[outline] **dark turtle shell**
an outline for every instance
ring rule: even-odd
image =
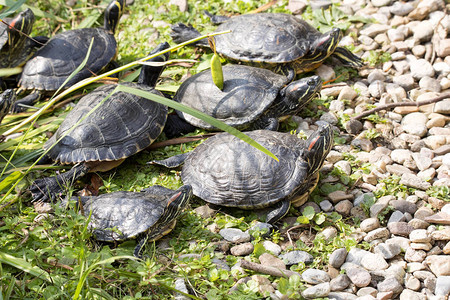
[[[302,140],[292,134],[263,130],[250,131],[245,133],[250,137],[270,151],[278,158],[279,162],[234,136],[227,133],[222,133],[210,138],[197,147],[187,158],[182,169],[181,177],[184,183],[192,186],[194,194],[207,202],[223,206],[238,207],[246,209],[259,208],[270,206],[287,197],[305,194],[310,188],[310,183],[322,165],[325,158],[331,148],[331,127],[328,126],[315,132],[316,136],[306,140]],[[325,147],[315,141],[322,135]],[[310,151],[312,153],[305,155],[306,151]]]
[[[244,128],[263,114],[276,98],[281,88],[287,83],[288,79],[284,76],[276,74],[266,69],[264,69],[241,65],[227,65],[223,67],[224,83],[223,91],[216,87],[212,80],[210,69],[197,74],[187,79],[180,87],[174,97],[174,100],[203,112],[231,126],[238,128]],[[177,111],[178,115],[194,126],[206,129],[213,129],[213,126],[201,120],[183,112]]]
[[[66,85],[67,87],[72,85],[83,79],[96,74],[106,66],[116,56],[117,45],[114,34],[102,28],[84,28],[80,29],[67,31],[57,35],[50,39],[47,44],[36,52],[32,59],[28,61],[23,70],[19,85],[25,89],[34,89],[50,91],[57,90],[74,70],[79,66],[86,57],[92,37],[94,40],[90,55],[85,67],[72,78],[69,81]]]
[[[260,14],[248,14],[233,17],[219,26],[216,31],[222,31],[231,30],[231,33],[219,35],[215,36],[216,48],[219,53],[229,58],[240,61],[261,62],[272,64],[286,63],[294,61],[299,59],[306,55],[310,48],[311,44],[322,36],[321,33],[306,22],[291,15],[279,13],[262,13]]]
[[[150,145],[160,134],[166,121],[168,111],[166,106],[148,100],[128,93],[119,92],[114,94],[100,105],[93,113],[88,116],[73,130],[69,133],[48,152],[49,157],[64,164],[72,164],[80,162],[97,161],[111,161],[129,157]],[[54,144],[81,119],[115,89],[116,84],[99,87],[82,98],[77,105],[67,116],[53,136],[45,144],[43,148],[47,149]],[[123,83],[122,85],[130,86],[162,96],[160,92],[151,87],[130,83]]]

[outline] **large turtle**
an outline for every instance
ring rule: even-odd
[[[0,68],[13,68],[22,66],[30,58],[32,54],[48,40],[48,38],[41,36],[31,38],[30,36],[35,19],[34,13],[29,8],[19,13],[14,19],[7,18],[3,21],[9,25],[0,22]]]
[[[83,97],[66,117],[56,132],[44,145],[44,149],[48,149],[47,155],[53,160],[62,164],[75,164],[71,170],[54,177],[50,177],[36,180],[30,188],[33,195],[33,200],[45,200],[64,190],[64,187],[71,184],[78,178],[89,172],[110,170],[120,164],[126,158],[144,149],[152,143],[161,133],[165,124],[168,110],[166,106],[135,95],[122,92],[116,92],[107,99],[103,100],[111,94],[117,85],[112,84],[99,87]],[[158,67],[145,65],[142,69],[137,83],[120,83],[123,85],[137,88],[163,97],[162,93],[154,89],[157,79],[165,66]],[[151,53],[156,53],[169,47],[168,43],[162,43]],[[168,59],[168,53],[152,59],[155,61],[164,61]],[[95,107],[98,107],[90,114]]]
[[[183,182],[192,186],[194,194],[207,202],[217,205],[247,209],[254,209],[275,206],[267,216],[266,222],[273,223],[283,217],[289,209],[291,203],[296,206],[302,205],[306,201],[309,194],[318,183],[318,172],[331,148],[333,143],[333,133],[330,125],[322,122],[317,130],[311,134],[307,140],[300,139],[295,135],[273,131],[261,130],[246,132],[247,135],[276,155],[279,162],[234,136],[227,133],[220,133],[208,139],[197,147],[193,152],[171,157],[165,160],[152,162],[169,167],[176,167],[184,161],[181,176]]]
[[[38,50],[32,58],[25,64],[22,75],[19,82],[20,90],[33,90],[34,92],[20,100],[16,102],[14,110],[17,111],[23,110],[19,104],[30,105],[38,100],[43,91],[54,91],[60,88],[67,79],[83,61],[87,55],[90,43],[93,39],[93,44],[89,58],[84,68],[69,80],[64,87],[67,88],[81,80],[89,77],[98,73],[108,65],[116,55],[117,49],[117,45],[114,34],[124,9],[125,0],[113,0],[107,7],[104,14],[104,28],[86,28],[71,30],[58,34],[51,38],[44,47]]]
[[[313,97],[320,91],[322,81],[319,76],[308,77],[289,83],[287,77],[265,69],[242,65],[225,65],[223,69],[224,83],[222,91],[213,82],[210,69],[197,74],[187,79],[176,92],[174,100],[205,113],[231,126],[240,129],[259,129],[278,130],[278,117],[297,113],[310,102]],[[183,112],[177,111],[178,116],[193,126],[211,130],[213,126],[201,120]],[[171,117],[164,132],[170,136],[176,135],[176,130],[185,133],[190,129],[182,130],[180,125],[174,123],[176,119]]]
[[[83,213],[86,217],[90,216],[89,226],[93,231],[95,238],[100,241],[111,242],[122,241],[128,239],[137,238],[138,241],[134,251],[134,256],[141,257],[141,252],[146,242],[157,240],[170,232],[175,226],[177,219],[192,197],[192,189],[190,185],[185,185],[175,191],[161,186],[155,186],[145,189],[141,192],[130,192],[122,191],[105,194],[98,196],[82,196],[78,198]]]
[[[281,13],[259,13],[240,15],[227,19],[217,28],[217,32],[231,30],[231,33],[223,34],[215,36],[215,46],[218,53],[230,59],[245,62],[276,66],[288,69],[290,78],[294,78],[295,74],[312,70],[319,66],[325,59],[331,55],[335,56],[345,64],[354,67],[359,67],[363,64],[360,59],[345,48],[337,46],[344,33],[337,27],[324,34],[321,33],[306,22],[292,15]],[[181,43],[201,35],[195,28],[179,23],[172,26],[172,37],[175,42]],[[200,40],[197,45],[207,46],[207,40]]]

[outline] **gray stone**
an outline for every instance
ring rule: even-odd
[[[418,291],[420,289],[421,285],[420,280],[412,276],[410,276],[405,282],[405,286],[406,288],[414,291]]]
[[[389,265],[388,264],[385,260],[381,254],[372,254],[372,253],[364,256],[361,261],[361,265],[368,271],[383,270],[387,269]]]
[[[351,119],[344,124],[344,125],[346,132],[352,134],[356,134],[360,132],[363,128],[363,124],[358,120]]]
[[[279,257],[284,261],[287,266],[297,264],[301,262],[307,264],[312,263],[314,259],[313,256],[308,253],[304,251],[298,250],[294,250],[296,251],[291,251],[280,255]]]
[[[273,243],[272,241],[266,240],[267,241],[263,241],[263,247],[268,251],[272,253],[273,255],[278,256],[281,252],[282,251],[281,247],[277,244]]]
[[[363,257],[369,254],[371,254],[371,252],[358,248],[352,248],[349,252],[346,258],[346,264],[349,263],[359,265],[361,265],[361,261]]]
[[[231,254],[235,256],[245,256],[250,254],[253,252],[254,248],[253,244],[249,242],[248,242],[233,246],[230,250]]]
[[[404,41],[405,40],[405,36],[404,32],[400,29],[398,29],[392,28],[388,30],[387,33],[389,40],[392,42]]]
[[[394,295],[400,294],[403,290],[403,288],[401,284],[397,279],[393,277],[388,277],[390,278],[387,278],[383,281],[378,283],[377,286],[378,291],[381,292],[387,292],[392,291]]]
[[[412,158],[412,154],[410,150],[404,149],[394,149],[391,153],[391,157],[393,161],[397,163],[402,164],[407,160],[411,160]]]
[[[381,7],[388,6],[391,4],[391,0],[373,0],[369,1],[371,2],[373,6],[377,7]]]
[[[371,203],[371,202],[375,201],[375,197],[373,193],[371,192],[367,193],[363,193],[357,196],[354,201],[354,206],[359,206],[364,203],[365,204]]]
[[[377,239],[384,239],[389,237],[389,231],[388,229],[383,227],[384,228],[379,228],[371,231],[369,232],[368,233],[364,239],[365,241],[370,243],[371,242]]]
[[[401,165],[395,164],[391,164],[393,165],[387,165],[386,168],[389,173],[392,174],[396,175],[401,176],[406,173],[413,174],[413,172],[407,168]]]
[[[427,300],[427,297],[423,294],[416,292],[413,291],[408,289],[404,289],[400,295],[399,299],[402,300]]]
[[[363,151],[370,152],[374,148],[373,144],[370,140],[363,138],[354,138],[356,139],[352,140],[351,144],[353,147],[361,149]]]
[[[326,200],[325,200],[319,203],[320,208],[325,212],[329,212],[333,210],[333,205],[330,201]]]
[[[347,250],[344,248],[341,248],[337,249],[330,254],[329,261],[330,265],[337,269],[339,269],[345,261],[348,253],[347,254]]]
[[[427,230],[423,229],[417,229],[415,230],[414,230],[410,233],[409,238],[413,243],[427,243],[431,241],[431,237],[428,235]]]
[[[330,292],[328,296],[328,299],[333,300],[356,300],[358,297],[355,295],[351,293],[345,292]]]
[[[351,282],[347,275],[343,274],[341,274],[331,280],[330,283],[330,290],[333,291],[341,291],[345,289],[349,286]]]
[[[413,38],[423,43],[424,42],[430,41],[430,40],[433,35],[433,27],[430,21],[429,20],[425,20],[421,22],[420,23],[420,24],[414,27],[414,33]]]
[[[353,203],[351,201],[347,200],[342,200],[344,201],[341,201],[335,205],[335,211],[340,214],[346,216],[350,215],[350,212],[353,207]]]
[[[324,271],[316,269],[306,269],[301,275],[302,279],[306,282],[310,284],[318,284],[326,282],[330,282],[331,279],[328,273]]]
[[[382,97],[381,96],[385,91],[385,85],[383,81],[377,80],[375,81],[369,85],[368,89],[372,97],[378,98]]]
[[[373,23],[375,24],[370,24],[370,25],[362,29],[360,32],[361,35],[365,35],[373,38],[374,37],[381,33],[383,33],[387,31],[390,27],[389,25],[383,24],[379,24]]]
[[[359,288],[364,287],[369,285],[371,281],[371,277],[370,273],[363,268],[358,266],[359,265],[351,265],[353,266],[348,266],[346,269],[346,273],[350,280],[355,286]]]
[[[390,259],[394,257],[399,254],[400,254],[401,250],[401,249],[400,245],[396,244],[379,243],[374,249],[374,252],[377,253],[381,254],[385,259]]]
[[[450,256],[448,255],[432,255],[427,257],[425,261],[426,263],[430,268],[433,273],[437,276],[450,276]]]
[[[409,14],[414,8],[414,6],[409,2],[404,2],[394,1],[393,5],[390,8],[390,12],[395,15],[401,16],[405,16]]]
[[[183,278],[177,278],[175,281],[175,289],[184,293],[189,294],[189,292],[186,286],[185,282]],[[178,293],[177,292],[174,298],[174,299],[179,300],[185,300],[190,299],[190,298],[182,294]]]
[[[221,269],[225,270],[230,271],[231,269],[226,262],[215,257],[212,259],[212,263],[219,269]]]
[[[409,187],[416,188],[422,190],[426,190],[431,187],[431,184],[428,182],[424,181],[416,175],[412,174],[404,173],[406,174],[403,174],[399,183]]]
[[[259,260],[261,264],[267,266],[274,267],[281,270],[285,270],[286,268],[286,266],[282,260],[268,253],[264,253],[259,256]]]
[[[309,287],[302,292],[301,295],[305,298],[310,299],[314,299],[326,297],[329,295],[330,291],[330,286],[329,282],[325,282],[327,283],[323,283],[313,286]]]
[[[423,220],[427,217],[433,215],[434,213],[432,209],[428,207],[420,207],[416,212],[414,215],[414,219],[415,218]]]
[[[406,90],[411,90],[414,86],[415,82],[414,79],[410,73],[406,73],[408,74],[404,74],[397,76],[393,77],[393,82],[404,88]]]
[[[428,77],[423,77],[419,82],[419,87],[424,90],[427,91],[434,92],[438,92],[438,94],[441,90],[441,87],[439,81],[433,78],[426,76]]]
[[[251,238],[249,234],[242,231],[242,230],[235,228],[226,228],[220,230],[219,233],[224,239],[233,243],[240,243],[249,242]]]
[[[436,280],[435,293],[435,295],[440,296],[448,296],[450,292],[450,276],[438,276]]]
[[[405,253],[405,260],[408,262],[421,262],[425,259],[426,255],[426,252],[422,250],[415,250],[411,247],[407,249]]]
[[[367,218],[360,223],[360,227],[363,232],[369,232],[376,229],[380,227],[380,224],[378,218]]]
[[[261,222],[257,222],[257,223],[247,230],[245,232],[249,234],[253,237],[255,238],[260,237],[266,238],[270,237],[271,234],[273,230],[273,226],[270,224]]]
[[[403,236],[407,237],[408,235],[409,237],[410,232],[414,230],[414,228],[406,223],[407,222],[393,222],[388,224],[388,228],[391,234]]]
[[[414,218],[408,222],[408,225],[412,226],[415,229],[426,229],[430,224],[428,222],[415,218]]]
[[[415,61],[410,62],[411,75],[417,80],[421,80],[420,79],[426,76],[433,77],[435,73],[435,72],[432,66],[427,60],[423,59],[419,59]]]
[[[393,212],[389,218],[388,223],[388,224],[394,222],[402,222],[406,220],[404,213],[398,210],[397,210]]]
[[[405,200],[394,200],[389,202],[389,204],[395,208],[395,209],[404,213],[409,213],[412,215],[416,212],[417,208],[417,207],[415,204]]]
[[[446,99],[441,101],[440,101],[435,104],[434,108],[434,112],[437,113],[446,114],[450,114],[450,99]]]

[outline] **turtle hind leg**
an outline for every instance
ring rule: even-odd
[[[261,117],[260,119],[256,121],[251,125],[251,129],[253,130],[264,129],[264,130],[277,131],[279,126],[279,123],[277,118],[271,117]]]
[[[213,14],[206,10],[204,10],[204,14],[205,14],[210,18],[211,22],[215,25],[219,25],[225,22],[230,19],[230,18],[226,16],[216,15]]]
[[[163,160],[156,160],[148,162],[148,164],[158,165],[163,166],[167,168],[174,168],[180,166],[185,160],[188,156],[189,156],[190,152],[186,152],[188,153],[185,153],[173,156]]]
[[[188,41],[192,39],[197,38],[202,35],[195,29],[195,28],[190,25],[186,25],[182,23],[178,23],[171,26],[172,33],[171,31],[170,35],[175,43],[179,43],[177,44],[182,43]],[[207,40],[203,39],[192,44],[207,47],[209,46]]]
[[[273,210],[271,211],[267,214],[266,223],[273,224],[278,221],[283,217],[286,215],[290,208],[290,201],[287,197],[277,203],[273,206]]]
[[[13,113],[22,112],[26,110],[27,108],[31,106],[39,100],[42,94],[41,92],[37,91],[33,91],[32,93],[14,103],[11,110]]]
[[[148,240],[149,239],[147,234],[146,234],[141,237],[138,238],[138,241],[133,253],[133,256],[137,257],[135,258],[143,259],[142,253],[144,249],[144,247]]]
[[[71,186],[78,178],[83,176],[89,171],[89,167],[84,164],[77,164],[68,171],[53,177],[48,177],[40,179],[35,180],[32,184],[29,189],[32,194],[32,202],[39,201],[48,201],[46,200],[54,199],[57,194],[63,192],[67,186]]]
[[[357,56],[352,53],[351,51],[346,48],[342,47],[337,47],[331,56],[337,58],[343,65],[351,67],[356,68],[362,67],[364,64],[362,60]]]
[[[165,134],[168,139],[174,138],[194,131],[198,128],[190,124],[181,118],[176,114],[169,114],[165,125],[163,131]]]

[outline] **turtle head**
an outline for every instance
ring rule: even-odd
[[[124,11],[125,5],[125,0],[112,0],[108,6],[107,7],[104,14],[104,28],[108,31],[115,33],[117,26],[122,15]]]
[[[342,31],[338,28],[334,28],[326,33],[317,37],[314,41],[310,44],[308,52],[299,61],[300,66],[296,67],[304,71],[309,71],[316,68],[319,65],[328,57],[334,52],[340,40],[342,39],[343,35]]]
[[[280,94],[283,98],[281,102],[285,106],[286,110],[285,112],[283,107],[279,109],[285,115],[289,114],[293,114],[299,111],[309,103],[320,90],[322,86],[322,81],[320,77],[316,75],[307,77],[293,82],[289,84],[280,91]]]
[[[34,14],[31,9],[28,8],[20,13],[9,23],[8,40],[8,44],[13,48],[18,46],[19,41],[26,41],[26,35],[29,35],[31,33],[35,18]]]
[[[193,194],[191,185],[184,185],[177,190],[176,190],[174,194],[169,199],[165,210],[159,221],[161,225],[165,225],[169,224],[176,219],[187,205],[192,197]]]
[[[144,61],[144,65],[142,68],[138,79],[138,83],[141,84],[147,85],[152,87],[156,86],[156,83],[159,77],[165,68],[164,62],[166,62],[169,58],[169,52],[164,53],[151,59],[147,60],[147,65]],[[150,52],[149,56],[150,56],[169,48],[171,46],[167,42],[163,42],[158,45]],[[157,64],[159,63],[159,65],[154,65]]]
[[[302,158],[308,163],[309,169],[309,174],[313,174],[317,172],[322,166],[326,157],[330,151],[332,147],[333,143],[333,131],[331,125],[325,122],[320,121],[322,122],[318,122],[319,128],[313,133],[310,136],[306,141],[306,146],[303,152]]]

